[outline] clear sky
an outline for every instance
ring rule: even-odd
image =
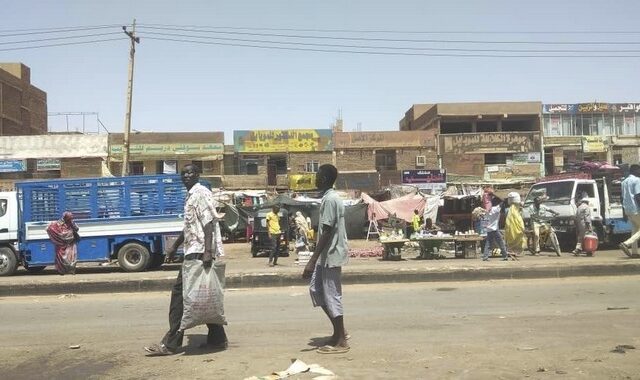
[[[149,32],[194,35],[190,31],[139,29],[142,40],[137,50],[132,128],[142,131],[224,131],[226,142],[231,143],[233,129],[328,128],[341,108],[347,132],[361,123],[363,130],[396,130],[405,111],[414,103],[539,100],[545,103],[608,102],[640,102],[638,75],[639,58],[507,58],[352,54],[264,49],[151,40]],[[379,1],[316,0],[148,1],[125,0],[95,1],[82,0],[32,1],[1,0],[0,42],[46,38],[54,35],[1,36],[17,29],[44,28],[130,23],[134,17],[142,24],[193,25],[219,27],[445,32],[475,31],[464,34],[309,32],[300,31],[226,30],[253,33],[248,35],[197,34],[205,36],[244,39],[261,39],[329,44],[405,47],[503,49],[640,49],[640,34],[484,34],[478,32],[639,31],[640,1],[566,1],[550,0],[528,1],[498,0],[441,1],[411,0]],[[47,92],[49,112],[97,112],[110,132],[123,131],[129,42],[122,34],[122,40],[92,44],[24,50],[0,51],[0,62],[20,61],[31,67],[32,83]],[[263,33],[365,38],[506,41],[584,41],[629,42],[638,44],[606,45],[560,45],[425,43],[330,39],[309,39],[256,36]],[[60,130],[65,123],[61,117],[48,119],[53,130]],[[116,28],[79,32],[84,34],[122,31]],[[230,41],[197,39],[201,41],[234,43]],[[72,128],[78,126],[79,118],[72,118]],[[86,124],[95,132],[95,121]],[[0,48],[26,46],[3,44]],[[277,45],[308,48],[300,45]]]

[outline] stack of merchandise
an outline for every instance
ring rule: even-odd
[[[297,255],[297,259],[296,261],[297,265],[306,265],[309,261],[314,252],[309,251],[298,251]]]

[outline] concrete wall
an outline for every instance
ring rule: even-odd
[[[102,167],[103,159],[99,158],[62,158],[61,163],[60,178],[75,178],[102,177]]]

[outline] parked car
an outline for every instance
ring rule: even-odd
[[[272,210],[268,209],[258,210],[253,219],[253,231],[251,239],[251,252],[253,257],[256,257],[261,254],[265,254],[268,255],[271,249],[271,241],[268,235],[266,216]],[[281,209],[278,215],[280,219],[280,228],[282,232],[280,236],[279,251],[279,257],[289,256],[289,244],[290,230],[287,210]]]

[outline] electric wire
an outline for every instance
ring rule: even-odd
[[[293,28],[245,27],[221,26],[185,25],[164,24],[152,23],[144,23],[139,26],[194,28],[207,29],[251,30],[282,31],[307,32],[336,33],[369,33],[406,34],[614,34],[618,35],[623,34],[640,34],[640,31],[596,31],[592,30],[576,31],[568,31],[564,30],[556,31],[493,31],[471,30],[467,31],[453,30],[443,30],[439,31],[435,30],[430,31],[392,30],[349,29],[315,29]]]
[[[320,39],[335,40],[358,41],[395,42],[418,43],[449,43],[472,44],[493,44],[548,45],[640,45],[640,41],[540,41],[493,40],[427,39],[415,39],[383,38],[357,37],[331,36],[315,36],[295,34],[269,33],[261,33],[228,31],[198,30],[191,28],[177,28],[144,26],[144,24],[139,26],[141,31],[148,29],[166,31],[179,31],[203,33],[215,34],[238,35],[268,37],[279,37],[297,39]]]
[[[640,58],[640,55],[577,55],[558,54],[554,55],[520,54],[515,55],[513,54],[508,55],[504,54],[463,54],[441,53],[388,52],[376,51],[352,50],[321,49],[313,48],[274,46],[247,44],[218,42],[179,39],[155,37],[145,37],[145,40],[167,41],[176,42],[198,44],[224,46],[242,47],[277,50],[305,51],[329,53],[341,53],[373,55],[421,56],[444,57],[494,58]]]
[[[28,35],[46,34],[59,33],[63,33],[80,31],[97,30],[97,29],[118,28],[122,27],[122,24],[113,24],[111,25],[99,25],[95,26],[75,27],[52,28],[36,29],[28,29],[6,30],[0,30],[0,37],[10,37]]]
[[[20,44],[25,43],[32,43],[49,41],[60,40],[83,38],[103,36],[121,34],[121,32],[111,32],[107,33],[100,33],[81,35],[68,36],[60,37],[56,37],[40,39],[24,40],[18,41],[0,42],[0,45]]]
[[[121,41],[126,39],[124,38],[110,38],[108,39],[102,39],[86,41],[80,41],[63,43],[51,44],[40,45],[20,47],[0,48],[0,51],[7,51],[24,50],[42,48],[64,46],[76,45],[98,43],[112,41]]]
[[[301,46],[310,46],[340,48],[374,49],[391,50],[426,51],[446,51],[469,52],[491,52],[514,53],[612,53],[640,53],[640,50],[631,50],[627,49],[623,50],[600,50],[568,49],[487,49],[461,48],[414,47],[385,46],[377,45],[352,45],[302,42],[282,41],[220,37],[201,36],[195,35],[185,34],[150,32],[143,32],[141,36],[146,36],[150,35],[155,36],[179,37],[223,41],[275,44]]]

